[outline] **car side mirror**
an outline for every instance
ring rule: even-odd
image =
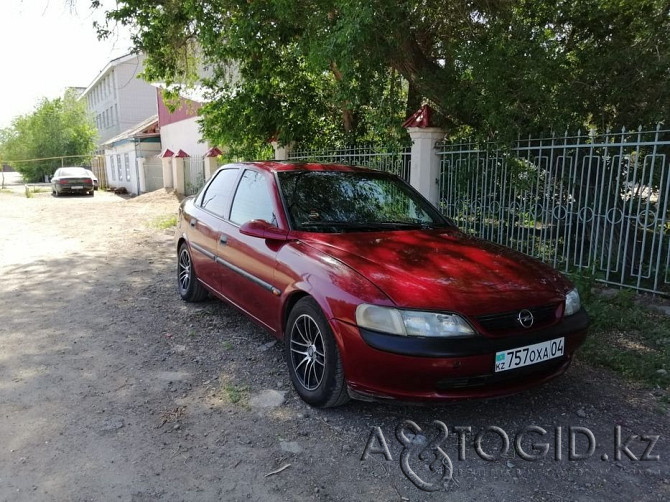
[[[277,241],[288,241],[288,232],[273,225],[264,220],[251,220],[241,225],[240,229],[240,233],[250,236],[265,239]]]

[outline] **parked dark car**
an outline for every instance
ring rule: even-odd
[[[186,301],[201,301],[211,294],[234,305],[282,341],[290,375],[299,396],[312,406],[325,407],[343,404],[349,397],[406,401],[448,400],[508,395],[563,374],[586,335],[589,320],[574,286],[557,271],[519,252],[464,234],[410,186],[394,175],[366,169],[335,165],[266,162],[233,164],[220,168],[196,196],[185,199],[180,206],[176,238],[179,294]]]
[[[74,193],[94,195],[94,186],[93,179],[88,170],[82,167],[63,167],[56,170],[51,180],[52,190],[52,195],[57,196],[66,193]]]

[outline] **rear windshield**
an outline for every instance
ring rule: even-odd
[[[86,177],[90,177],[89,173],[84,169],[82,168],[61,168],[60,172],[60,176],[73,176]]]

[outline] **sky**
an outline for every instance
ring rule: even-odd
[[[91,12],[89,0],[75,0],[76,11],[72,11],[67,0],[0,0],[0,128],[8,127],[16,116],[31,113],[42,98],[54,99],[62,96],[66,87],[87,87],[110,60],[128,53],[131,47],[128,31],[118,31],[107,41],[98,41],[93,24],[93,20],[103,20],[102,11]],[[113,5],[115,0],[105,0],[104,4]]]

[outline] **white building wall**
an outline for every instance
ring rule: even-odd
[[[153,142],[149,143],[145,142],[142,142],[137,145],[136,149],[136,153],[138,157],[149,158],[159,156],[162,150],[161,142]]]
[[[138,182],[135,167],[136,163],[134,142],[127,142],[111,148],[105,148],[106,166],[109,186],[115,188],[125,188],[130,193],[137,193],[137,188]]]
[[[118,107],[116,102],[115,81],[115,72],[113,66],[100,76],[95,84],[87,90],[84,97],[87,101],[89,110],[92,114],[98,130],[99,142],[102,142],[120,133],[119,119],[117,111]]]
[[[151,116],[157,114],[157,102],[155,89],[152,85],[136,77],[143,69],[142,62],[144,58],[141,57],[118,64],[115,68],[115,74],[119,114],[120,130],[124,131],[141,122]]]
[[[190,157],[203,156],[210,149],[210,145],[205,142],[201,142],[202,139],[197,121],[198,117],[194,117],[160,127],[162,149],[169,149],[176,153],[181,149],[187,153]]]
[[[143,56],[134,55],[125,57],[112,61],[108,65],[82,94],[80,98],[85,100],[96,124],[98,131],[98,145],[102,143],[157,113],[157,104],[154,86],[136,77],[143,69]]]
[[[161,146],[160,142],[152,143],[138,143],[137,145],[132,141],[128,141],[114,147],[105,149],[104,153],[106,160],[107,179],[110,187],[117,188],[124,187],[130,194],[138,194],[140,185],[137,158],[142,157],[147,158],[154,157],[160,154]]]

